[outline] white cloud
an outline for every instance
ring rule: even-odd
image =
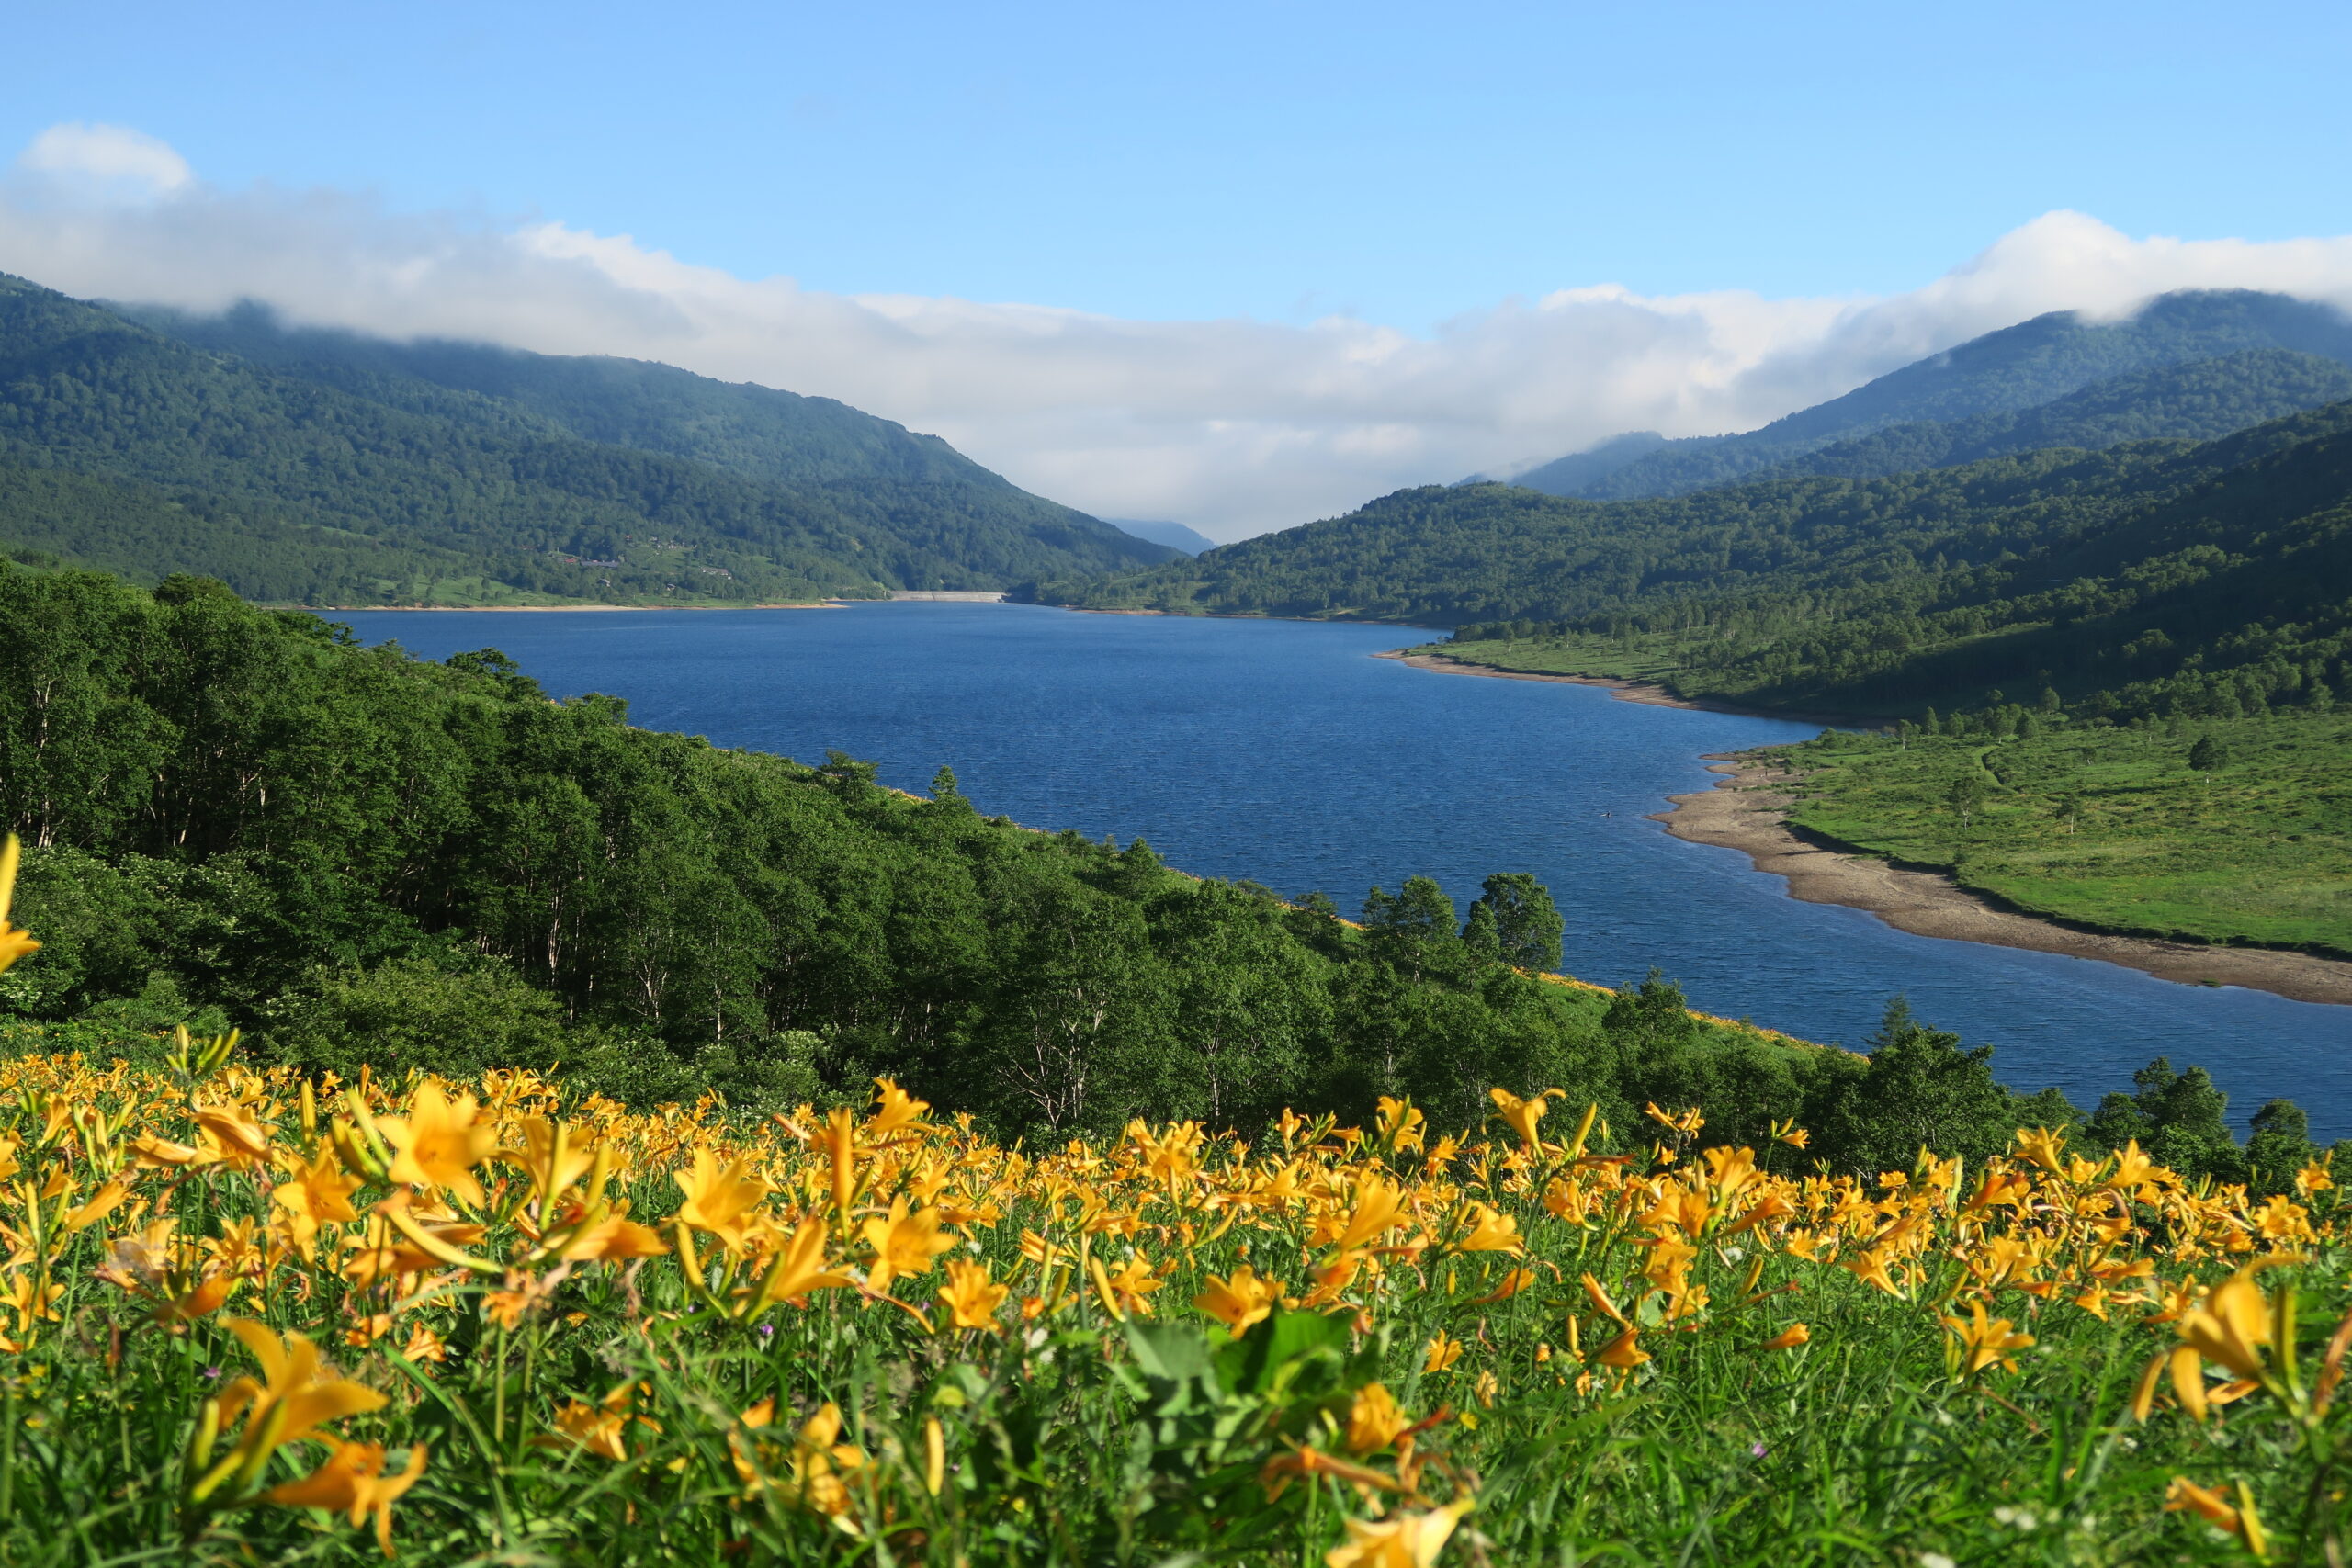
[[[2152,295],[2181,287],[2248,286],[2352,304],[2352,237],[2267,243],[2132,238],[2076,212],[2048,213],[1923,288],[1888,297],[1773,299],[1745,292],[1645,298],[1613,286],[1573,288],[1462,316],[1425,338],[1345,317],[1300,327],[1246,321],[1141,322],[1036,305],[811,292],[783,276],[747,280],[638,243],[560,224],[397,213],[336,190],[222,189],[195,179],[169,146],[122,128],[68,126],[44,132],[0,186],[0,267],[72,293],[214,310],[254,297],[297,321],[394,334],[474,337],[549,353],[624,355],[837,399],[939,434],[1024,486],[1102,515],[1175,518],[1225,539],[1333,513],[1400,486],[1519,468],[1629,428],[1688,434],[1749,428],[1967,338],[2052,309],[2120,312]],[[129,180],[152,198],[127,204],[108,193]]]
[[[193,171],[184,157],[164,141],[133,129],[106,124],[62,123],[42,131],[19,158],[21,167],[35,173],[69,179],[126,194],[160,195],[192,184]]]

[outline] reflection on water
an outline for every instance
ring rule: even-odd
[[[1857,910],[1798,902],[1736,852],[1674,840],[1646,815],[1709,781],[1702,755],[1811,733],[1792,723],[1622,704],[1596,688],[1430,674],[1368,656],[1413,638],[1396,628],[1086,615],[1011,605],[895,604],[825,611],[342,614],[367,640],[395,639],[424,657],[497,646],[559,695],[597,691],[628,697],[634,722],[816,761],[831,747],[879,762],[882,782],[919,792],[945,762],[980,808],[1037,827],[1148,839],[1172,864],[1198,874],[1256,880],[1288,895],[1324,889],[1351,910],[1369,886],[1427,873],[1465,901],[1490,871],[1529,870],[1551,886],[1567,918],[1566,968],[1616,985],[1657,966],[1684,984],[1696,1006],[1819,1040],[1860,1043],[1896,991],[1929,1021],[1996,1048],[2000,1076],[2028,1089],[2055,1082],[2086,1107],[2157,1054],[2210,1067],[2241,1117],[2275,1094],[2304,1104],[2321,1138],[2352,1134],[2352,1012],[2245,991],[2183,987],[2090,960],[1913,937]]]

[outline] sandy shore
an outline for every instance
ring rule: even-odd
[[[1728,759],[1714,762],[1713,771],[1729,775],[1711,790],[1670,797],[1675,809],[1656,816],[1679,839],[1743,851],[1761,871],[1785,877],[1794,898],[1862,908],[1900,930],[1921,935],[2067,954],[2119,964],[2179,983],[2246,987],[2308,1002],[2352,1004],[2352,963],[2293,952],[2203,945],[2085,931],[2003,909],[1938,874],[1899,868],[1874,858],[1824,850],[1799,839],[1783,822],[1788,776],[1755,763]]]
[[[1373,657],[1397,660],[1416,669],[1459,675],[1583,685],[1609,689],[1616,700],[1668,707],[1854,728],[1857,721],[1818,715],[1756,710],[1721,704],[1684,699],[1654,683],[1620,679],[1514,671],[1454,660],[1442,656],[1396,650],[1376,654]]]

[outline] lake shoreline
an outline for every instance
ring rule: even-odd
[[[1581,685],[1610,690],[1615,700],[1692,711],[1712,712],[1741,716],[1856,728],[1865,723],[1851,716],[1765,710],[1681,697],[1655,683],[1623,678],[1573,675],[1555,672],[1521,671],[1456,660],[1446,656],[1399,649],[1376,654],[1372,657],[1396,660],[1416,669],[1451,674]]]
[[[2083,957],[2122,965],[2178,984],[2239,986],[2304,1002],[2352,1006],[2352,962],[2285,950],[2208,945],[2103,931],[2002,908],[1941,873],[1901,867],[1872,856],[1826,848],[1801,837],[1784,819],[1792,797],[1776,787],[1794,782],[1792,776],[1750,758],[1711,756],[1711,771],[1726,775],[1707,790],[1668,797],[1673,809],[1652,816],[1679,840],[1745,852],[1758,870],[1784,878],[1792,898],[1862,909],[1889,925],[1917,935]]]

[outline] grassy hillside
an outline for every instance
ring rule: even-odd
[[[1805,777],[1792,820],[1836,840],[1909,863],[1948,870],[1964,886],[1991,892],[2026,909],[2105,928],[2176,938],[2301,948],[2352,959],[2352,712],[2318,716],[2144,723],[2137,726],[2029,725],[2030,734],[1895,737],[1840,734],[1772,753]]]
[[[1605,1129],[1579,1106],[1505,1097],[1483,1132],[1396,1105],[1356,1127],[1294,1117],[1257,1145],[1141,1120],[1118,1135],[1010,1150],[884,1082],[866,1104],[748,1122],[710,1104],[632,1113],[526,1073],[327,1093],[289,1073],[221,1069],[199,1043],[168,1074],[39,1059],[0,1064],[21,1176],[0,1198],[17,1247],[1,1270],[18,1306],[1,1342],[0,1552],[11,1562],[755,1563],[1430,1568],[1558,1562],[2222,1562],[2334,1560],[2344,1534],[2334,1321],[2347,1285],[2338,1190],[2305,1149],[2268,1201],[2025,1130],[1978,1159],[1917,1157],[1864,1179],[1804,1176],[1800,1131],[1754,1147],[1715,1144],[1685,1110]]]
[[[0,472],[39,468],[157,489],[191,515],[148,543],[122,531],[120,515],[85,518],[71,506],[48,514],[42,545],[0,537],[0,544],[124,567],[152,579],[191,563],[249,592],[297,581],[311,603],[398,603],[438,572],[436,600],[551,598],[627,603],[742,603],[881,594],[897,586],[998,588],[1042,570],[1094,570],[1165,558],[1169,553],[1071,514],[1025,518],[990,513],[972,476],[864,491],[842,457],[831,479],[798,487],[678,455],[587,439],[524,404],[378,370],[317,378],[175,338],[107,310],[15,280],[0,280]],[[105,547],[83,548],[83,529],[105,533]],[[650,367],[639,379],[675,392]],[[833,405],[836,424],[865,418]],[[845,508],[834,490],[863,497]],[[349,538],[338,547],[316,530]]]

